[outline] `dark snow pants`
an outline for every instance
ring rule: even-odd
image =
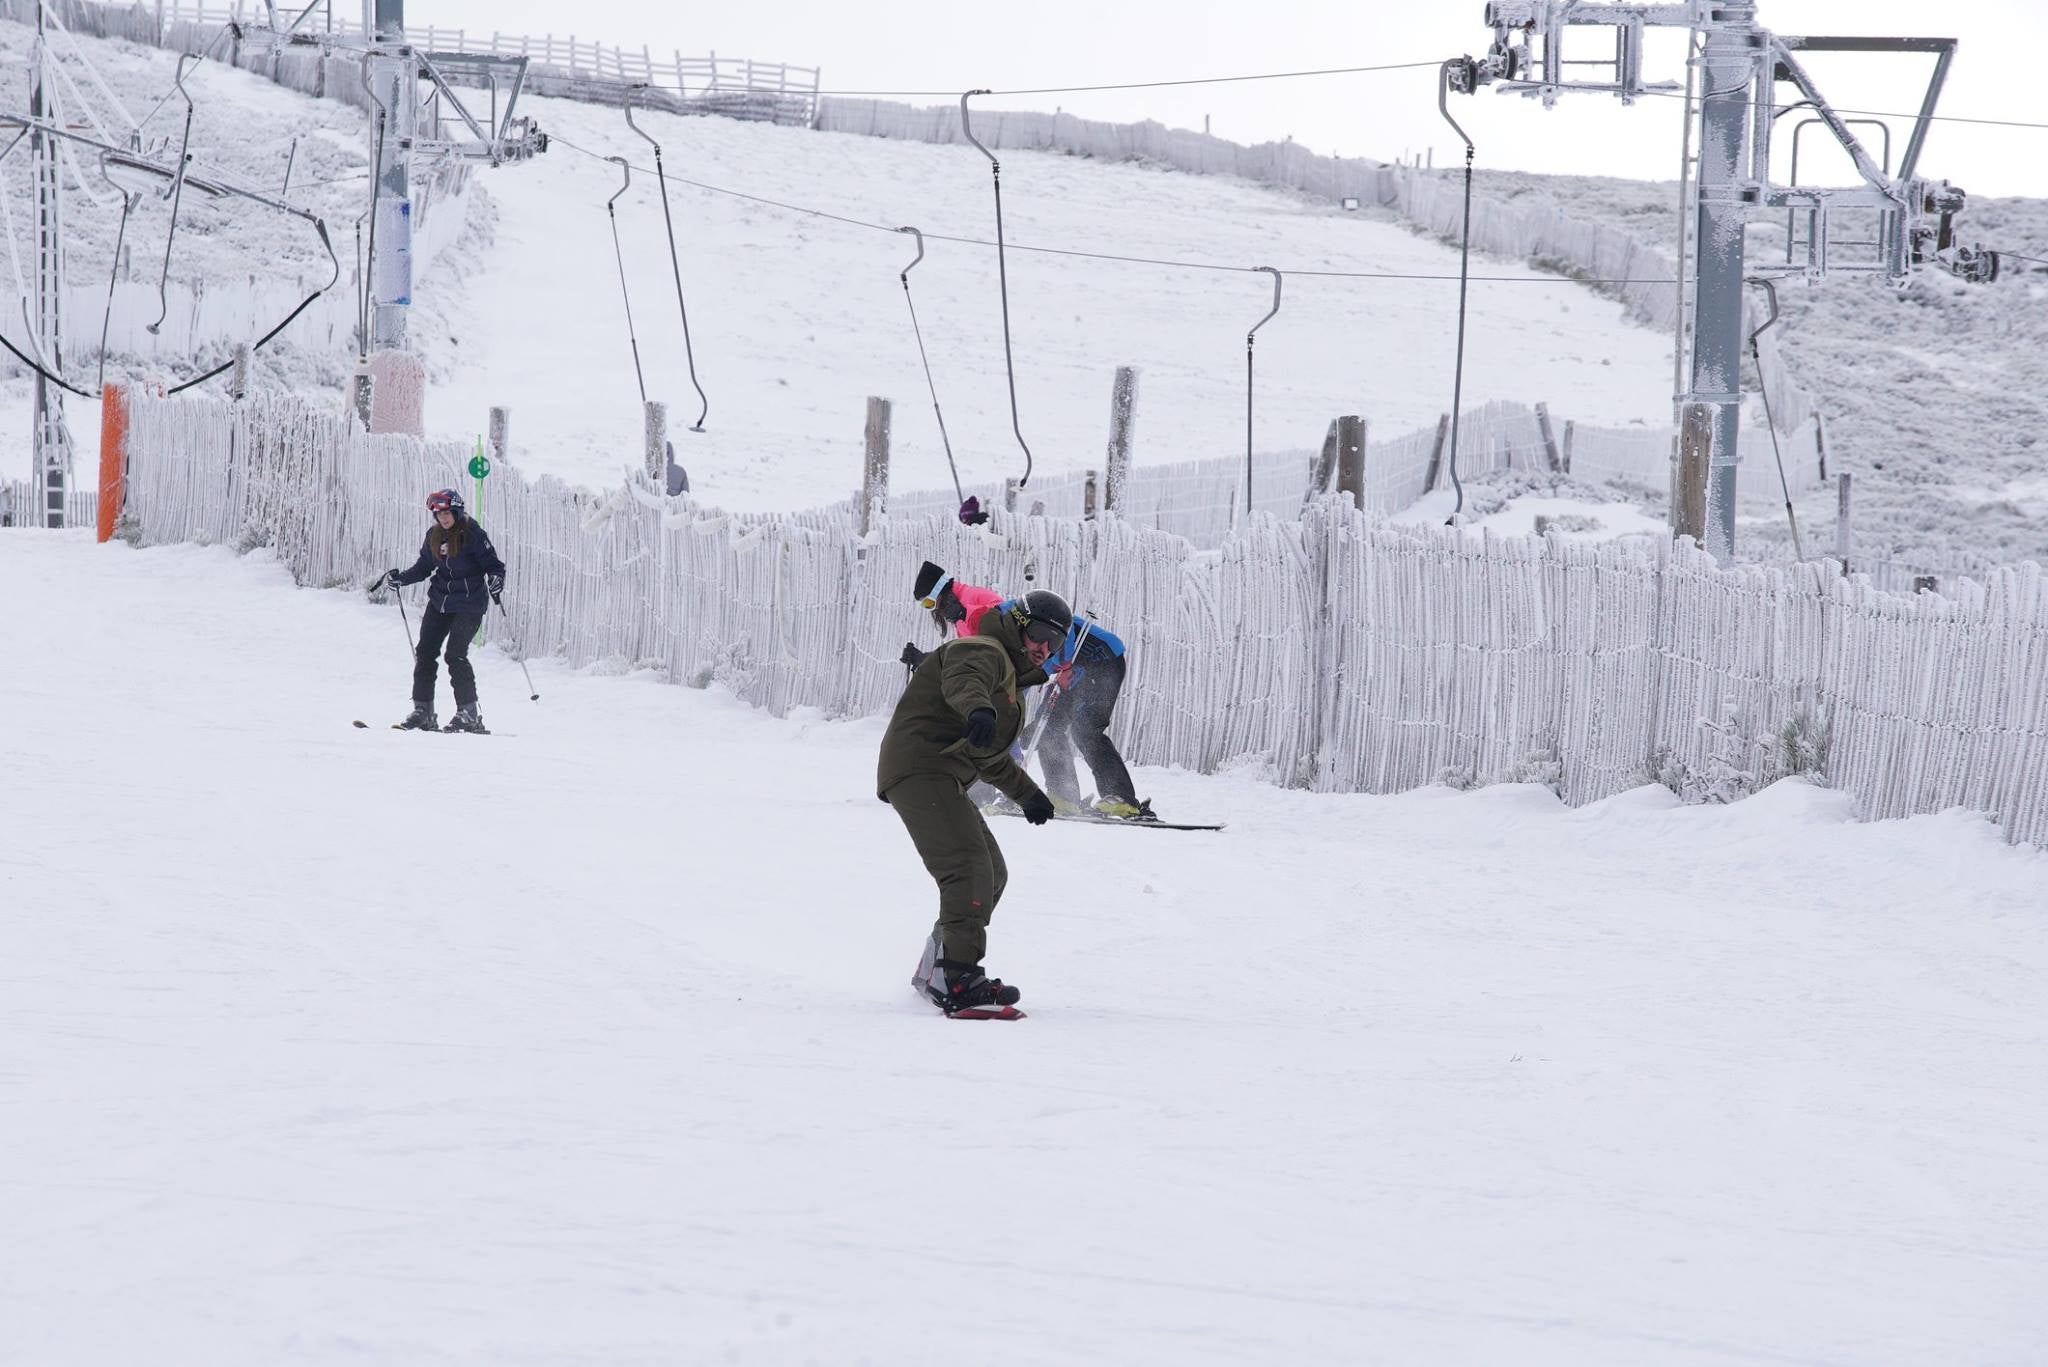
[[[437,674],[437,661],[445,640],[447,665],[457,707],[474,704],[477,700],[474,672],[468,658],[469,649],[482,625],[483,611],[447,613],[429,604],[423,616],[415,656],[415,667],[412,696],[415,704],[431,709],[434,703]]]
[[[1125,675],[1125,659],[1120,657],[1085,665],[1078,683],[1055,699],[1038,750],[1049,795],[1072,803],[1080,800],[1072,755],[1077,748],[1093,774],[1098,797],[1135,803],[1134,786],[1126,766],[1106,733]]]
[[[979,965],[986,952],[986,929],[1007,882],[1006,861],[979,811],[955,779],[941,775],[912,775],[895,783],[884,795],[904,824],[923,863],[939,887],[939,915],[933,931],[945,960]]]

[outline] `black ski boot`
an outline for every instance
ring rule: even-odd
[[[402,722],[394,724],[394,729],[407,729],[433,731],[440,729],[431,704],[416,703],[410,713]]]
[[[473,702],[459,706],[456,712],[443,729],[450,733],[460,732],[476,734],[490,734],[481,719],[477,704]]]
[[[930,999],[949,1015],[980,1018],[1019,1014],[1009,1011],[1021,997],[1021,990],[985,976],[980,966],[941,959],[937,964],[938,970],[924,988]]]

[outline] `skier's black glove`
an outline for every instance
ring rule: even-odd
[[[485,583],[489,596],[496,600],[502,592],[505,584],[505,576],[501,574],[491,574],[486,576]]]
[[[982,708],[973,711],[968,718],[964,738],[970,750],[986,751],[994,747],[996,715],[992,709]]]
[[[400,570],[393,568],[373,580],[368,586],[366,592],[373,594],[388,589],[394,590],[399,587]]]
[[[922,650],[913,643],[906,643],[900,658],[901,662],[906,666],[914,669],[925,659],[928,653]]]
[[[1041,791],[1032,794],[1020,804],[1023,816],[1032,825],[1043,825],[1055,815],[1055,808],[1052,800]]]

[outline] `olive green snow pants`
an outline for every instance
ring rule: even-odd
[[[939,886],[939,915],[934,930],[942,959],[979,965],[986,952],[986,929],[1008,879],[1004,858],[980,812],[955,779],[941,775],[912,775],[896,782],[884,795],[904,824],[926,868]]]

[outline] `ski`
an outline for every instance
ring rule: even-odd
[[[423,727],[407,727],[402,724],[393,723],[390,728],[397,731],[415,731],[434,734],[457,734],[510,736],[514,733],[504,733],[491,730],[474,731],[454,730],[444,727],[427,728]],[[352,727],[359,729],[370,729],[368,723],[360,720],[353,720]]]

